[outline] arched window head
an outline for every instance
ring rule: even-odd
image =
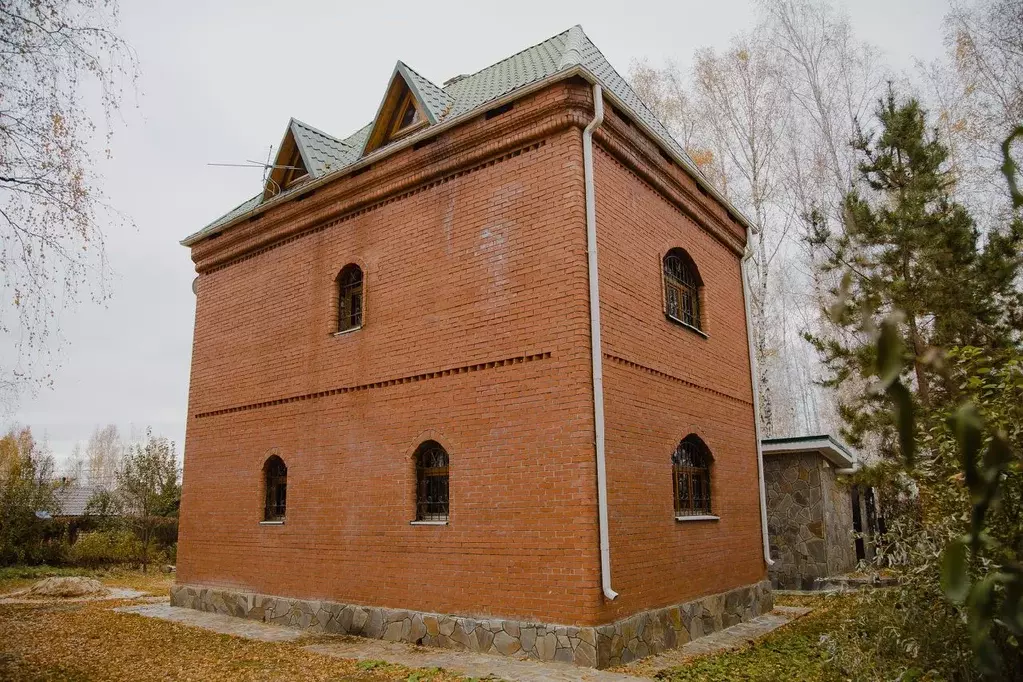
[[[711,479],[710,474],[712,458],[709,448],[698,436],[690,434],[680,442],[672,454],[675,517],[711,514]]]
[[[441,445],[434,441],[425,441],[417,449],[414,455],[417,481],[416,521],[447,521],[449,513],[449,459],[448,454]]]
[[[264,521],[283,521],[285,517],[286,507],[287,468],[280,456],[274,455],[267,459],[263,467],[265,498]]]
[[[337,278],[338,290],[338,332],[344,332],[360,328],[363,320],[363,274],[361,268],[355,264],[349,264],[343,268]]]
[[[700,302],[700,290],[703,284],[695,264],[687,252],[680,248],[674,248],[667,253],[663,261],[663,277],[665,292],[666,315],[677,321],[697,329],[702,329]]]

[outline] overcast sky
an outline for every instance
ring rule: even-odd
[[[687,65],[696,47],[725,47],[731,34],[752,27],[754,6],[751,0],[587,2],[518,1],[501,3],[345,2],[176,1],[123,0],[121,33],[138,52],[142,73],[137,109],[128,101],[122,126],[115,131],[112,160],[103,163],[104,188],[113,205],[133,217],[138,231],[107,231],[108,258],[114,271],[113,297],[106,306],[84,304],[61,320],[65,346],[52,388],[23,398],[12,419],[45,437],[58,459],[67,455],[76,441],[86,441],[96,424],[116,423],[127,436],[148,426],[183,447],[194,311],[190,284],[195,275],[188,251],[177,242],[260,190],[261,171],[210,166],[206,163],[266,159],[269,145],[277,145],[291,116],[343,138],[370,121],[398,58],[438,84],[457,74],[473,72],[579,23],[619,72],[625,73],[632,59],[647,57],[656,63],[671,57]],[[895,70],[912,70],[913,59],[934,60],[942,53],[941,24],[948,0],[858,0],[845,4],[858,36],[878,46]]]

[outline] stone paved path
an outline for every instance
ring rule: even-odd
[[[651,675],[662,669],[684,665],[687,659],[699,656],[718,653],[738,648],[763,636],[780,627],[809,613],[813,609],[801,607],[776,606],[772,612],[757,617],[747,622],[738,624],[694,640],[679,648],[656,655],[635,661],[618,669],[641,675]]]
[[[366,660],[380,660],[416,668],[437,667],[471,677],[493,677],[520,682],[636,682],[644,679],[625,674],[608,671],[603,671],[562,663],[521,660],[510,657],[453,651],[354,637],[344,637],[335,642],[310,645],[303,648],[317,653],[340,658]]]
[[[266,642],[289,642],[308,636],[306,632],[251,620],[179,607],[170,606],[163,597],[163,603],[121,607],[112,609],[117,612],[136,614],[201,628],[222,634],[226,634]]]

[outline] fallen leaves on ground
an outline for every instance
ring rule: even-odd
[[[43,566],[18,566],[0,568],[0,596],[29,587],[41,580],[51,577],[86,577],[96,579],[108,587],[120,587],[162,595],[169,594],[169,590],[174,581],[173,574],[163,573],[154,569],[144,573],[140,570],[118,567],[91,570],[87,569]]]
[[[793,606],[808,606],[814,609],[811,613],[776,630],[755,642],[734,650],[693,658],[681,666],[664,669],[656,673],[656,678],[669,682],[768,681],[783,680],[795,682],[815,682],[819,680],[847,680],[848,676],[830,664],[832,655],[828,647],[828,633],[836,629],[841,621],[849,621],[850,611],[855,605],[855,598],[850,595],[778,599],[777,602]]]
[[[453,682],[464,678],[436,669],[418,670],[382,663],[371,667],[353,660],[336,659],[304,650],[299,644],[256,642],[132,614],[114,613],[112,607],[132,603],[125,601],[62,603],[57,600],[45,603],[0,605],[0,679],[18,681],[194,680],[198,681],[237,680],[269,681],[276,680],[300,680],[307,682],[326,680]],[[152,588],[164,595],[172,580],[167,575],[140,575],[114,584],[121,587]]]

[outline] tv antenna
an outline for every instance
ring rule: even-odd
[[[260,162],[248,159],[243,163],[231,163],[209,162],[206,166],[250,168],[259,168],[263,170],[263,183],[265,186],[268,181],[272,182],[270,175],[274,169],[297,170],[301,170],[301,168],[296,166],[275,164],[272,163],[273,155],[273,146],[270,145],[268,152],[267,162]],[[275,182],[273,182],[274,188],[271,195],[277,195],[280,191],[280,186]]]

